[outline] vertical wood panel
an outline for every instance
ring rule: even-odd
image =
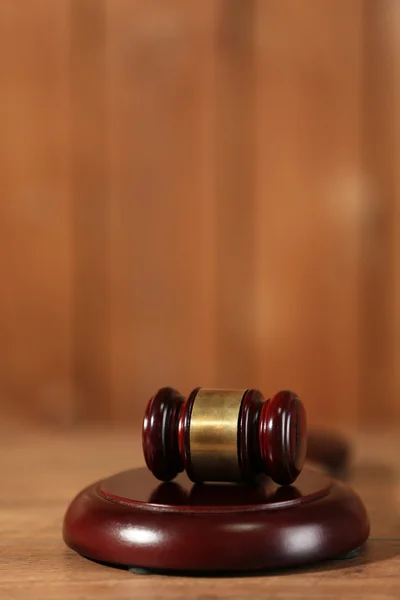
[[[108,38],[108,97],[110,116],[110,205],[112,356],[113,411],[115,415],[141,414],[146,399],[161,385],[174,385],[186,391],[205,382],[213,383],[215,358],[213,292],[213,199],[210,178],[212,147],[212,101],[210,87],[213,74],[213,2],[190,3],[180,0],[168,2],[153,0],[150,7],[147,0],[110,0],[107,4]]]
[[[104,2],[100,0],[70,0],[71,20],[71,53],[70,68],[71,72],[72,184],[74,286],[74,318],[73,325],[74,347],[74,373],[79,396],[79,418],[94,420],[110,417],[110,322],[109,237],[110,199],[108,191],[109,169],[107,158],[107,125],[106,84],[106,31],[107,27]]]
[[[206,0],[196,3],[183,0],[33,0],[29,3],[6,0],[0,3],[0,159],[0,267],[2,272],[0,296],[0,405],[11,411],[58,422],[139,419],[146,399],[158,386],[172,384],[186,392],[196,385],[257,386],[267,393],[291,386],[305,398],[312,421],[390,423],[400,418],[399,390],[400,334],[400,209],[397,164],[399,131],[400,13],[397,0],[379,3],[360,0]]]
[[[394,339],[393,374],[394,382],[392,392],[393,419],[389,420],[391,425],[400,423],[400,309],[400,173],[398,167],[400,152],[400,4],[394,0],[390,0],[389,23],[391,35],[391,51],[393,55],[393,76],[394,80],[393,101],[393,128],[395,139],[392,160],[395,182],[392,198],[393,206],[393,224],[394,234],[392,268],[392,275],[394,280],[393,287],[394,313],[393,317]]]
[[[74,417],[71,357],[71,262],[69,164],[69,14],[67,1],[37,0],[26,2],[3,0],[0,4],[0,160],[1,166],[0,189],[0,339],[0,404],[7,410],[18,413],[25,418],[41,418],[46,421],[66,422]]]
[[[364,294],[362,355],[363,383],[362,394],[364,406],[363,421],[368,424],[389,424],[400,416],[400,404],[398,400],[400,389],[399,369],[400,353],[400,248],[398,240],[400,231],[398,158],[400,149],[399,109],[400,103],[399,71],[400,65],[400,45],[398,41],[400,30],[400,14],[398,2],[388,1],[383,3],[373,2],[365,3],[365,50],[364,63],[365,99],[365,166],[368,176],[371,207],[363,244],[364,271],[363,290]]]
[[[272,0],[258,3],[257,23],[258,67],[257,120],[258,142],[258,266],[259,292],[258,319],[259,379],[264,389],[272,392],[282,387],[294,388],[305,400],[312,420],[352,422],[356,419],[359,377],[360,227],[364,207],[362,202],[361,129],[362,94],[361,77],[362,41],[362,1],[308,0],[303,2]]]
[[[254,41],[256,16],[255,1],[221,0],[218,4],[217,23],[217,52],[215,58],[217,67],[215,97],[217,115],[215,143],[216,227],[216,252],[215,259],[217,271],[216,287],[218,386],[223,387],[253,387],[257,371],[257,357],[255,325],[256,290],[255,255],[256,248],[255,139],[255,54]]]

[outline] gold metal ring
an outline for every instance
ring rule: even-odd
[[[193,405],[190,423],[190,452],[192,469],[198,481],[240,481],[241,475],[238,454],[238,421],[242,399],[246,390],[217,390],[201,388],[196,395]]]

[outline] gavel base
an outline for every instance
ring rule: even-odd
[[[186,475],[181,475],[172,483],[161,483],[145,468],[123,472],[91,485],[81,492],[71,503],[64,519],[64,538],[67,545],[82,555],[108,564],[160,571],[249,571],[293,566],[346,556],[363,545],[369,535],[369,522],[364,506],[359,498],[349,487],[306,467],[293,486],[279,487],[268,478],[261,479],[257,485],[251,486],[232,484],[192,484]]]

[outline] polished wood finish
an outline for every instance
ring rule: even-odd
[[[193,482],[210,481],[241,481],[252,482],[262,473],[269,475],[274,481],[282,485],[288,485],[294,482],[301,471],[306,454],[307,434],[305,408],[294,392],[282,391],[265,401],[259,390],[211,390],[197,387],[186,399],[174,388],[161,388],[149,401],[145,411],[142,434],[144,458],[149,469],[159,480],[170,481],[184,469]],[[202,443],[205,449],[202,453]]]
[[[328,561],[305,567],[237,577],[205,577],[165,576],[109,568],[84,558],[66,547],[61,537],[61,523],[68,501],[89,481],[99,480],[114,472],[142,465],[141,435],[130,428],[111,431],[86,429],[64,432],[17,430],[1,421],[0,449],[2,458],[2,484],[0,488],[0,597],[16,600],[75,600],[80,597],[90,600],[127,600],[134,597],[146,600],[178,599],[189,600],[204,598],[239,600],[250,597],[255,600],[265,600],[266,596],[279,600],[319,600],[323,598],[377,600],[398,600],[400,593],[400,517],[398,499],[398,483],[400,475],[400,432],[386,430],[380,434],[347,431],[347,438],[353,442],[353,465],[349,473],[351,483],[365,502],[371,521],[371,536],[361,555],[350,560]]]
[[[64,520],[64,539],[70,547],[86,557],[114,564],[162,570],[188,571],[244,571],[300,565],[343,556],[360,548],[369,536],[369,520],[360,498],[347,487],[318,473],[305,469],[294,486],[279,487],[266,477],[256,486],[245,486],[233,484],[192,484],[184,474],[173,484],[159,484],[147,469],[133,469],[113,476],[86,488],[71,503]]]
[[[261,458],[265,466],[264,471],[275,481],[281,484],[286,485],[294,482],[301,471],[306,454],[307,440],[307,432],[305,410],[303,404],[293,392],[281,391],[276,394],[262,406],[259,421],[259,440],[261,452]]]
[[[171,388],[163,388],[147,404],[143,421],[142,436],[143,454],[147,465],[149,469],[157,479],[164,481],[172,480],[177,474],[183,470],[183,461],[178,443],[178,422],[185,399],[178,391]]]

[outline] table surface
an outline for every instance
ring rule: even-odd
[[[0,438],[2,484],[0,488],[0,598],[54,600],[67,598],[126,599],[193,599],[211,600],[215,598],[252,599],[351,599],[376,600],[400,597],[400,436],[395,434],[357,434],[353,439],[355,450],[350,480],[365,502],[371,519],[371,537],[363,554],[355,559],[344,561],[332,561],[309,567],[241,577],[187,577],[141,574],[99,565],[76,554],[64,545],[61,535],[61,524],[67,504],[78,491],[89,483],[114,472],[143,464],[139,437],[129,432],[79,431],[64,433],[3,431]]]

